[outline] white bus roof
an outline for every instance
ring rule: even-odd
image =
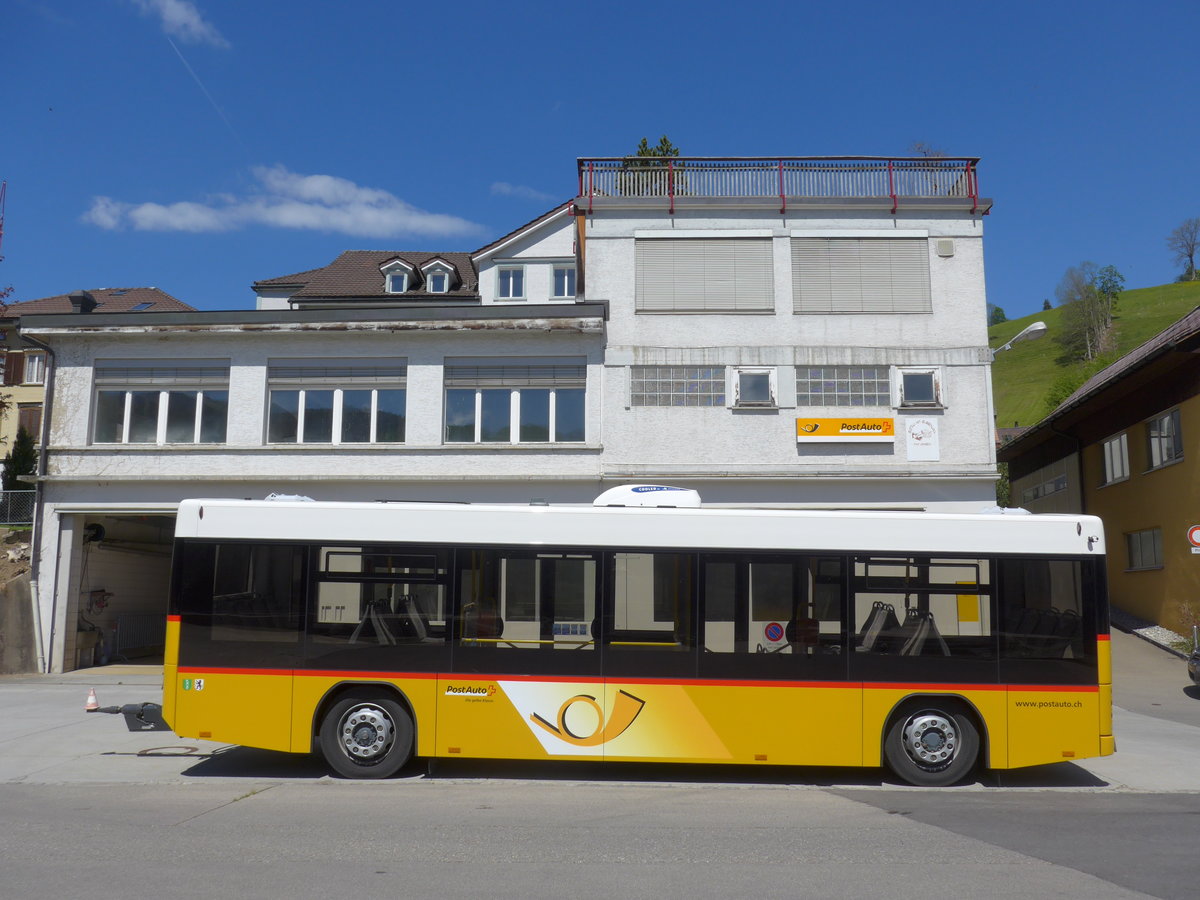
[[[179,504],[176,537],[369,544],[396,543],[584,548],[735,550],[936,554],[1102,555],[1105,551],[1102,522],[1093,516],[960,514],[920,512],[829,511],[722,508],[649,508],[389,502],[363,503],[292,500],[254,501],[191,499]]]

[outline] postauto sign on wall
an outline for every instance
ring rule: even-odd
[[[797,426],[797,441],[834,442],[881,442],[892,443],[894,439],[894,418],[798,418],[796,422]]]

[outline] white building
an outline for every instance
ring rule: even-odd
[[[351,500],[425,499],[584,503],[614,484],[653,480],[696,488],[707,503],[974,510],[993,502],[995,473],[982,254],[982,218],[991,202],[977,197],[974,160],[759,159],[662,161],[580,160],[580,196],[473,254],[348,251],[325,267],[258,282],[254,311],[24,317],[22,334],[46,345],[52,359],[35,578],[42,665],[52,672],[152,649],[165,607],[173,510],[186,496],[260,497],[272,492]]]

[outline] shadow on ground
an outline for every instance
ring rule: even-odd
[[[455,760],[414,760],[394,780],[495,780],[545,782],[639,783],[765,785],[827,788],[909,788],[884,768],[693,765],[654,763],[612,763],[561,761]],[[195,756],[198,762],[181,773],[193,778],[243,778],[255,780],[312,780],[328,777],[337,780],[318,757],[231,746],[207,754],[188,747],[165,747],[143,752],[139,755]],[[988,788],[1053,788],[1104,787],[1108,784],[1074,763],[1065,762],[1017,770],[981,772],[963,787]]]

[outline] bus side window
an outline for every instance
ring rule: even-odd
[[[1002,628],[1002,650],[1005,657],[1029,659],[1085,659],[1085,653],[1082,611],[1082,587],[1079,563],[1069,560],[1021,559],[1001,562],[1002,586],[1000,596],[1000,617]]]
[[[723,554],[710,554],[703,563],[704,650],[708,653],[807,655],[840,655],[843,645],[843,563],[838,557],[783,556],[758,554],[741,557]]]
[[[614,604],[611,632],[606,638],[609,645],[620,649],[681,651],[693,647],[692,631],[694,600],[694,558],[691,554],[619,552],[612,554],[611,571]]]
[[[557,649],[585,650],[593,648],[592,624],[596,617],[598,561],[595,555],[587,553],[472,550],[460,555],[457,639],[460,646],[520,650]]]

